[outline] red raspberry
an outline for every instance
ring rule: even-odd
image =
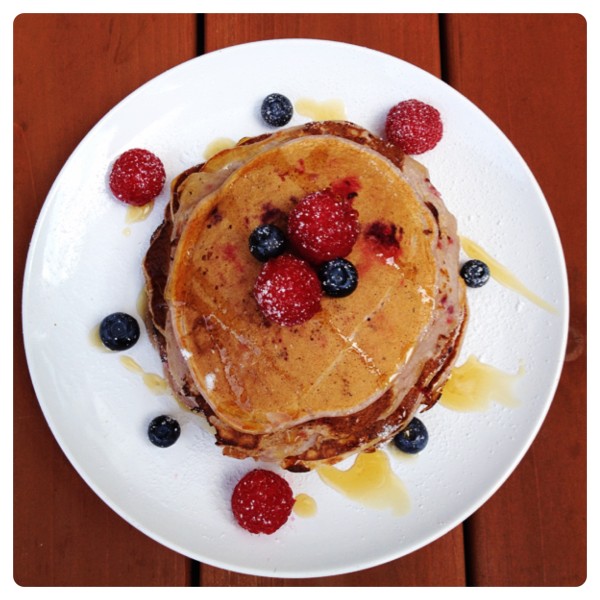
[[[310,265],[301,259],[289,254],[283,254],[265,263],[260,272],[254,286],[254,295],[261,311],[265,317],[274,322],[284,326],[298,325],[308,320],[320,310],[321,286],[317,275]]]
[[[295,502],[291,488],[287,481],[272,471],[261,469],[255,469],[246,474],[236,485],[232,494],[231,503],[233,514],[240,526],[252,533],[259,533],[272,534],[287,522]]]
[[[385,129],[388,140],[397,145],[407,154],[414,155],[421,154],[434,148],[441,139],[443,132],[443,126],[439,110],[425,103],[415,99],[410,99],[399,103],[389,110],[386,120]]]
[[[109,179],[109,186],[116,198],[128,204],[136,206],[143,206],[158,196],[163,188],[166,178],[165,169],[160,159],[150,151],[142,149],[132,149],[121,154],[113,164]]]
[[[359,234],[358,213],[349,202],[338,197],[330,190],[314,192],[303,198],[289,214],[288,225],[288,234],[290,243],[297,253],[311,262],[318,264],[332,259],[345,257],[350,253]]]

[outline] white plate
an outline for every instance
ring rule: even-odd
[[[93,128],[66,163],[50,192],[37,223],[27,263],[23,308],[24,336],[31,375],[44,414],[64,453],[95,492],[127,521],[166,546],[202,562],[240,572],[285,577],[323,576],[363,569],[402,556],[438,538],[470,515],[497,489],[521,459],[541,425],[556,388],[566,342],[567,296],[564,261],[554,222],[536,181],[510,142],[486,116],[460,94],[430,74],[388,55],[346,44],[307,40],[274,40],[229,48],[191,60],[155,78],[122,101]],[[151,234],[161,220],[168,190],[162,192],[148,220],[125,224],[126,209],[109,195],[106,184],[109,165],[124,149],[146,147],[162,157],[169,179],[202,159],[205,147],[217,137],[239,138],[268,131],[257,111],[263,96],[275,90],[291,98],[342,99],[349,119],[381,135],[386,110],[400,100],[414,97],[437,106],[443,116],[445,133],[438,147],[420,157],[459,223],[460,233],[475,240],[558,311],[550,314],[494,281],[483,288],[469,291],[471,319],[459,363],[470,353],[500,369],[515,373],[521,363],[527,371],[515,388],[521,404],[514,410],[497,405],[482,413],[455,413],[439,405],[423,417],[431,433],[428,449],[410,461],[391,453],[392,465],[411,495],[411,511],[402,517],[356,505],[325,485],[316,474],[284,474],[296,493],[305,492],[317,500],[318,513],[309,519],[295,516],[273,536],[253,536],[235,525],[229,510],[229,496],[234,482],[255,463],[224,458],[196,417],[181,410],[170,395],[154,395],[137,374],[125,369],[117,354],[104,351],[90,342],[90,333],[105,315],[118,310],[134,314],[142,285],[141,262]],[[149,443],[145,429],[150,418],[166,411],[182,422],[182,436],[172,448],[159,450]],[[127,353],[148,372],[161,373],[160,361],[144,332],[139,343]],[[309,120],[296,114],[290,126]]]

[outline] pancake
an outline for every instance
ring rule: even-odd
[[[149,300],[149,326],[174,391],[183,404],[206,415],[227,455],[273,461],[290,470],[306,470],[324,462],[333,463],[356,451],[372,448],[390,438],[420,409],[434,405],[459,347],[466,320],[465,293],[458,274],[458,241],[455,222],[431,184],[423,166],[360,127],[347,122],[321,122],[247,140],[183,174],[172,183],[172,195],[163,223],[154,235],[144,263]],[[359,287],[348,298],[323,298],[321,311],[303,325],[285,328],[264,319],[251,292],[261,266],[248,252],[248,236],[257,225],[270,222],[285,229],[288,212],[307,194],[328,188],[345,197],[359,213],[360,236],[349,257],[359,272]]]

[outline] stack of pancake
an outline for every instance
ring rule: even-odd
[[[404,427],[417,412],[435,405],[458,351],[466,323],[465,289],[459,274],[459,243],[455,221],[431,183],[426,169],[395,147],[354,124],[340,121],[314,122],[245,140],[175,178],[163,222],[154,234],[143,264],[149,301],[148,326],[173,391],[183,405],[206,416],[225,455],[276,463],[292,471],[304,471],[325,463],[332,464],[353,453],[376,448]],[[348,258],[358,270],[359,284],[353,294],[344,298],[323,297],[320,312],[303,324],[287,328],[268,321],[260,312],[252,291],[262,265],[249,253],[248,238],[257,225],[272,223],[286,231],[287,215],[303,196],[329,188],[345,194],[359,214],[360,235]]]

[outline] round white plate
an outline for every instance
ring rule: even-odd
[[[535,179],[510,142],[480,110],[442,81],[401,60],[364,48],[326,41],[275,40],[228,48],[191,60],[155,78],[122,101],[91,130],[64,166],[50,192],[36,226],[26,268],[23,309],[24,335],[31,376],[45,417],[65,454],[95,492],[127,521],[166,546],[202,562],[245,573],[286,577],[324,576],[362,569],[402,556],[438,538],[476,510],[510,474],[531,443],[544,418],[557,385],[566,342],[567,296],[564,260],[553,219]],[[91,341],[91,333],[105,315],[118,310],[137,315],[137,301],[143,286],[141,262],[169,195],[165,188],[147,220],[126,224],[127,208],[112,198],[106,186],[109,166],[120,153],[136,146],[150,149],[163,159],[169,179],[202,160],[206,147],[218,137],[239,138],[269,131],[258,115],[261,98],[276,90],[295,100],[343,100],[347,118],[381,135],[386,111],[402,99],[417,98],[436,106],[443,116],[445,136],[435,149],[418,157],[430,170],[431,178],[458,219],[460,234],[476,241],[558,311],[551,314],[492,280],[486,287],[468,292],[471,317],[459,364],[470,354],[512,374],[522,365],[526,371],[515,387],[520,406],[510,409],[497,404],[483,413],[455,413],[440,405],[423,415],[431,436],[427,450],[409,461],[390,451],[391,465],[408,490],[412,508],[404,517],[360,506],[325,485],[316,474],[284,474],[296,494],[304,492],[316,499],[318,514],[307,519],[295,515],[273,536],[252,535],[234,524],[228,501],[234,483],[256,463],[223,457],[199,418],[181,409],[169,394],[155,395],[138,374],[123,367],[119,354],[103,350]],[[152,447],[145,434],[148,421],[160,412],[174,415],[183,424],[180,440],[169,449]],[[161,374],[161,364],[144,331],[138,344],[127,353],[147,372]],[[296,113],[290,126],[310,120]]]

